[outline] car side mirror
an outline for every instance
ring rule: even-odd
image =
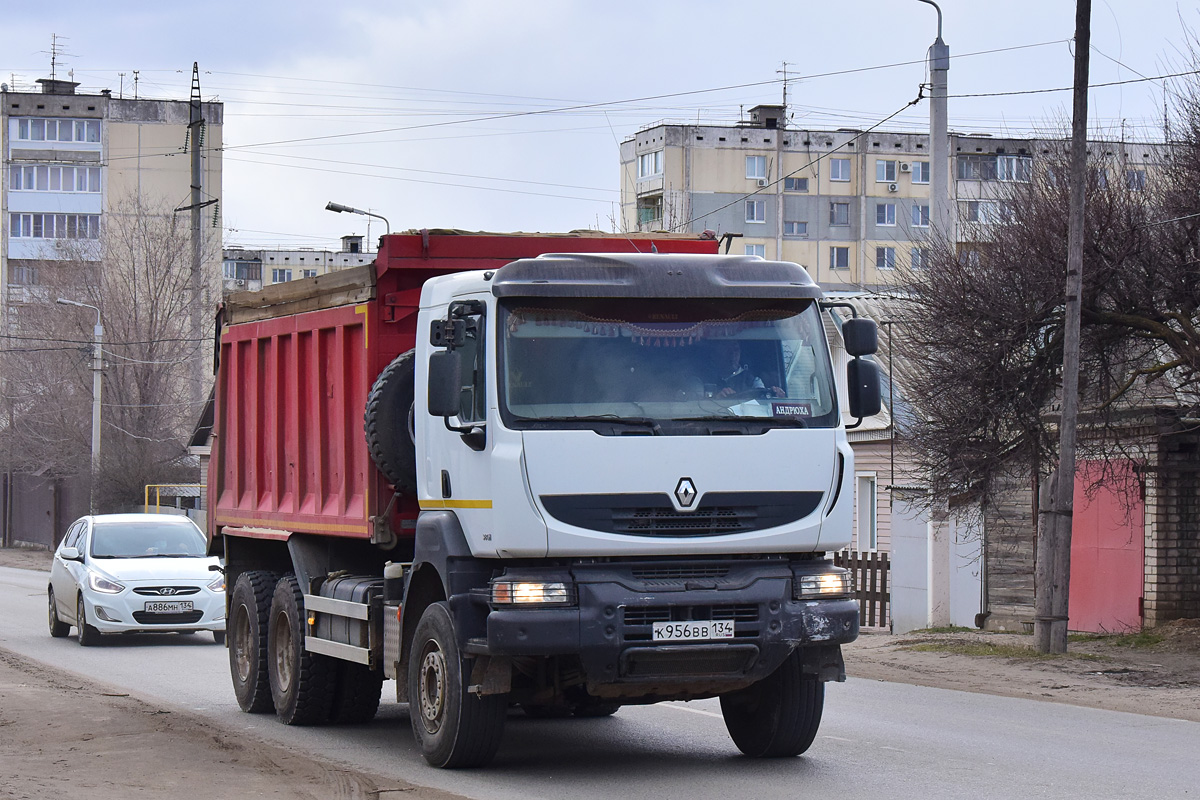
[[[877,352],[878,346],[878,333],[876,323],[872,320],[861,318],[853,318],[842,322],[842,335],[847,353],[854,357],[871,355]]]
[[[462,383],[461,377],[462,365],[461,352],[454,350],[434,352],[429,358],[428,381],[428,397],[427,404],[429,413],[434,416],[446,417],[457,416],[460,410]]]
[[[82,553],[76,547],[70,546],[72,547],[66,547],[61,550],[60,555],[65,561],[74,561],[82,563],[83,559]]]
[[[851,416],[860,419],[878,414],[881,409],[880,377],[877,363],[861,358],[854,358],[847,364],[847,380],[849,412]]]

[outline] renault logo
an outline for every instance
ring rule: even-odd
[[[675,497],[681,508],[690,508],[694,502],[698,494],[692,479],[684,477],[679,480],[674,493]]]

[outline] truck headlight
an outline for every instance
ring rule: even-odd
[[[553,582],[510,580],[498,580],[492,583],[491,600],[494,605],[568,604],[573,601],[571,586],[564,582]]]
[[[853,595],[853,589],[850,571],[840,568],[835,568],[831,571],[814,574],[806,574],[796,575],[793,582],[794,598],[798,600],[820,598],[848,597]]]

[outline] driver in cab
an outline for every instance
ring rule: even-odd
[[[785,397],[785,392],[777,386],[766,387],[761,379],[753,372],[748,364],[743,363],[740,343],[736,340],[730,339],[714,342],[710,349],[709,374],[704,377],[706,395],[716,398],[726,398],[746,393],[777,397]]]

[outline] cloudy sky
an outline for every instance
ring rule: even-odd
[[[364,218],[323,211],[328,199],[372,210],[389,218],[393,230],[441,227],[497,231],[611,228],[618,198],[618,142],[657,120],[734,123],[743,107],[782,101],[785,68],[792,126],[813,128],[868,127],[906,107],[925,78],[924,55],[936,32],[936,11],[918,0],[762,0],[758,2],[581,0],[439,0],[432,3],[288,0],[210,0],[206,3],[57,0],[53,20],[35,3],[6,7],[0,79],[26,91],[49,72],[52,34],[60,36],[59,77],[69,69],[86,93],[108,88],[131,97],[135,70],[141,97],[187,99],[192,61],[200,64],[203,96],[225,103],[224,223],[226,244],[331,247],[342,233],[367,233]],[[1070,92],[1034,92],[1071,86],[1074,3],[1069,0],[942,0],[944,39],[952,50],[950,122],[954,131],[1022,134],[1066,129]],[[1200,30],[1200,0],[1093,0],[1090,113],[1094,131],[1135,140],[1161,140],[1170,82],[1143,79],[1191,70],[1188,30]],[[928,104],[924,102],[888,121],[883,130],[928,130]]]

